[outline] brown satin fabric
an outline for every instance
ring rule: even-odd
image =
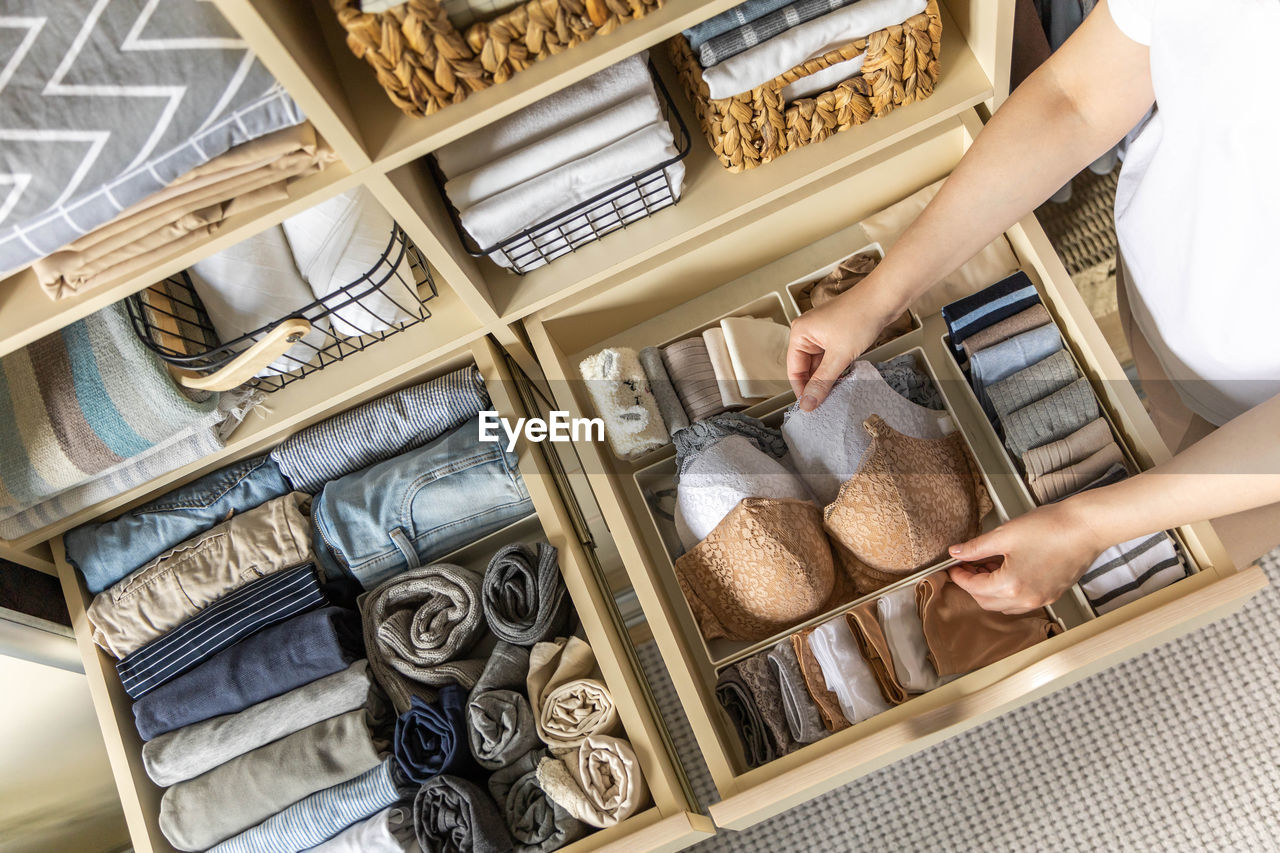
[[[837,562],[852,575],[858,593],[871,592],[904,575],[944,559],[949,545],[967,540],[981,532],[981,520],[993,507],[976,464],[959,432],[939,439],[915,439],[892,430],[879,416],[872,415],[863,425],[873,439],[857,473],[843,484],[835,501],[824,512],[825,527],[837,551]]]
[[[706,639],[763,640],[823,611],[837,587],[835,566],[823,528],[820,510],[811,502],[789,499],[747,498],[740,502],[709,535],[675,562],[676,576]]]
[[[809,628],[794,634],[790,637],[808,691],[818,709],[824,725],[829,732],[836,732],[847,728],[851,725],[842,713],[837,695],[827,687],[821,668],[809,646],[808,639],[815,629]]]
[[[878,265],[879,259],[871,254],[861,253],[845,260],[832,272],[825,277],[806,284],[797,291],[795,296],[798,308],[802,312],[823,306],[859,283]],[[883,329],[872,346],[878,346],[913,330],[913,321],[909,312],[905,312]]]
[[[981,350],[1002,342],[1019,334],[1050,323],[1052,319],[1046,307],[1039,303],[1033,306],[981,330],[963,341],[961,345],[968,357]]]
[[[1009,615],[985,610],[965,591],[950,581],[948,572],[940,571],[927,576],[916,585],[917,602],[931,661],[940,677],[965,674],[1023,650],[1058,633],[1059,629],[1043,610],[1019,615]]]
[[[859,605],[846,613],[846,619],[864,658],[869,665],[886,700],[894,704],[901,704],[909,698],[908,693],[897,677],[893,662],[891,649],[880,625],[877,613],[876,602],[872,600]]]

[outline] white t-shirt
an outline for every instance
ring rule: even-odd
[[[1134,318],[1187,406],[1217,425],[1280,393],[1280,110],[1274,51],[1269,45],[1280,31],[1280,0],[1108,0],[1112,17],[1123,33],[1148,47],[1157,111],[1129,148],[1118,182],[1115,226],[1125,263]]]

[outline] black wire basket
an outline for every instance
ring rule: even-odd
[[[136,335],[161,359],[178,369],[180,382],[193,389],[224,390],[246,384],[271,393],[432,317],[427,304],[439,294],[427,261],[398,224],[393,227],[386,250],[367,274],[290,314],[229,341],[220,341],[189,274],[184,271],[129,297],[126,304]],[[346,336],[334,330],[338,329],[381,329]]]
[[[661,78],[650,64],[650,73],[654,81],[662,116],[672,128],[677,155],[593,197],[528,228],[490,247],[481,248],[463,226],[458,210],[443,191],[447,180],[434,154],[427,155],[428,168],[445,201],[453,225],[462,240],[463,248],[473,257],[500,256],[513,273],[522,275],[679,202],[679,189],[673,185],[666,169],[687,157],[692,146],[687,127]]]

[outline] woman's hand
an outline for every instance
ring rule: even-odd
[[[970,594],[984,609],[1012,614],[1029,612],[1057,601],[1088,569],[1108,544],[1101,541],[1085,518],[1068,501],[1037,508],[965,543],[950,547],[951,556],[965,562],[949,569],[951,580]]]
[[[877,278],[874,270],[867,278],[822,307],[805,312],[792,323],[787,355],[788,379],[803,411],[811,411],[825,400],[835,382],[854,360],[873,344],[883,328],[903,311],[894,298],[886,298],[877,287]]]

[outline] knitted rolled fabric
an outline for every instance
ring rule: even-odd
[[[793,739],[800,744],[808,744],[826,737],[828,733],[818,706],[809,694],[791,638],[789,637],[774,645],[767,653],[769,664],[779,688],[781,705]]]
[[[1005,445],[1016,459],[1033,447],[1063,438],[1100,416],[1097,399],[1087,379],[1081,378],[1056,392],[1030,405],[1014,411],[999,419],[1005,435]]]
[[[1042,477],[1053,471],[1068,467],[1082,461],[1115,441],[1106,419],[1099,417],[1062,439],[1031,449],[1022,455],[1022,464],[1029,480]]]
[[[537,766],[537,781],[550,799],[560,805],[575,818],[592,826],[605,828],[616,825],[634,814],[648,801],[648,790],[635,753],[627,741],[606,735],[593,735],[586,738],[577,750],[561,758],[543,758]]]
[[[527,647],[563,632],[573,608],[559,568],[557,549],[546,542],[539,542],[536,550],[522,543],[514,543],[501,548],[491,559],[485,572],[482,585],[482,605],[489,628],[500,640]]]
[[[1186,568],[1172,538],[1163,531],[1153,535],[1141,537],[1107,548],[1079,580],[1080,587],[1097,613],[1101,615],[1162,588],[1186,576]]]
[[[527,752],[540,746],[533,710],[523,691],[529,667],[529,652],[524,648],[499,640],[468,699],[466,710],[469,742],[472,754],[479,765],[492,771],[505,767]]]
[[[715,376],[723,405],[727,408],[742,408],[748,405],[747,399],[743,393],[728,350],[723,330],[717,326],[704,331],[702,335]]]
[[[531,705],[534,711],[537,732],[542,741],[554,749],[577,747],[587,737],[594,734],[610,734],[620,726],[617,709],[605,683],[592,675],[598,672],[594,653],[584,640],[573,636],[536,644],[531,651],[526,684]]]
[[[930,376],[919,368],[913,353],[905,353],[888,361],[873,364],[886,383],[904,398],[927,409],[942,411],[946,410],[945,402]]]
[[[964,340],[1001,321],[1040,303],[1040,299],[1034,285],[1026,274],[1020,270],[986,288],[942,307],[942,315],[948,327],[951,345],[958,358],[963,354],[962,344]]]
[[[466,568],[444,563],[411,569],[381,584],[361,600],[367,654],[374,677],[391,699],[398,714],[408,711],[414,695],[429,703],[437,697],[433,688],[452,682],[470,689],[481,673],[485,661],[458,659],[472,648],[485,632],[481,601],[481,576]]]
[[[986,392],[986,387],[1042,360],[1063,348],[1062,338],[1055,325],[1045,325],[1015,336],[991,347],[976,352],[970,360],[970,382],[984,410],[993,423],[997,416]]]
[[[465,709],[467,693],[455,683],[441,686],[435,703],[427,703],[417,696],[411,697],[411,708],[397,717],[394,729],[393,750],[396,761],[404,775],[413,782],[422,783],[434,776],[444,774],[480,779],[482,775],[469,751]]]
[[[605,349],[583,360],[578,367],[598,412],[605,423],[607,436],[613,453],[621,459],[632,459],[669,443],[669,436],[655,398],[636,352],[628,347]]]
[[[770,732],[749,689],[739,673],[736,665],[731,665],[719,673],[715,689],[715,695],[737,733],[748,766],[752,768],[761,766],[777,758],[778,754]]]
[[[548,797],[539,784],[537,778],[537,765],[551,755],[543,748],[534,748],[529,750],[509,765],[493,773],[488,780],[488,788],[499,810],[504,816],[514,841],[516,853],[549,853],[584,837],[589,831],[588,827]]]
[[[738,662],[736,666],[741,680],[747,686],[779,756],[785,755],[795,750],[799,746],[792,737],[783,707],[781,691],[768,660],[768,651],[755,654]]]
[[[513,849],[514,844],[505,820],[490,795],[479,786],[469,780],[440,774],[422,785],[414,801],[414,823],[417,842],[422,851],[449,851],[459,853],[507,853]]]
[[[1063,348],[1048,357],[995,383],[986,386],[985,391],[998,417],[1002,418],[1017,410],[1025,407],[1052,394],[1081,377],[1069,353]]]
[[[975,352],[995,345],[1024,332],[1052,323],[1051,316],[1043,304],[1037,304],[983,329],[963,340],[961,346],[967,356],[972,357]]]
[[[639,358],[665,425],[669,434],[674,438],[677,432],[689,426],[689,420],[665,366],[659,348],[650,346],[639,351]]]
[[[700,335],[674,342],[661,350],[663,362],[689,420],[694,423],[726,411],[707,348]]]
[[[1114,441],[1110,441],[1107,445],[1076,464],[1050,472],[1040,477],[1028,477],[1027,481],[1038,503],[1049,503],[1079,491],[1107,473],[1116,465],[1124,466],[1124,459],[1121,449]]]
[[[774,429],[757,419],[735,412],[726,412],[712,416],[693,424],[673,438],[676,454],[678,473],[683,474],[690,463],[697,455],[715,445],[728,436],[739,435],[748,439],[762,452],[779,459],[786,455],[787,447],[780,430]]]

